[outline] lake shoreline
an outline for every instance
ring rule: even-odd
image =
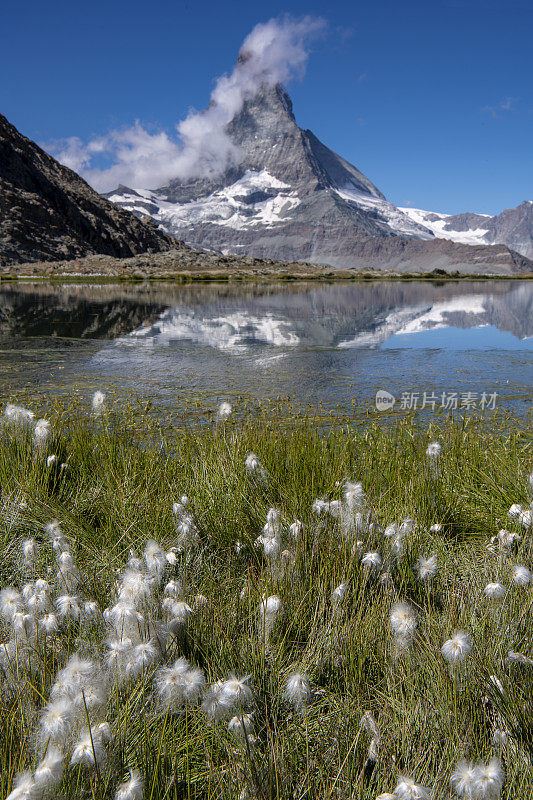
[[[208,253],[202,254],[200,260],[194,251],[176,250],[127,258],[118,258],[102,255],[93,255],[78,259],[41,262],[29,262],[0,266],[0,282],[20,281],[42,279],[49,280],[82,279],[88,281],[163,281],[180,283],[201,282],[293,281],[315,281],[319,282],[346,281],[350,282],[380,280],[404,281],[423,280],[436,281],[479,280],[533,280],[533,272],[513,274],[449,271],[442,269],[430,269],[413,272],[354,268],[350,269],[339,269],[303,262],[278,262],[273,260]]]

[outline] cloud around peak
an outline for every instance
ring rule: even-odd
[[[137,189],[156,188],[175,178],[183,180],[216,176],[238,161],[240,153],[227,134],[226,126],[242,108],[245,101],[254,95],[261,85],[273,86],[304,75],[311,42],[326,31],[324,19],[310,16],[296,18],[284,16],[256,25],[242,44],[237,62],[231,72],[218,78],[207,108],[201,112],[193,111],[176,126],[176,132],[170,135],[164,131],[151,133],[138,121],[131,127],[115,130],[85,142],[75,136],[44,145],[60,162],[80,173],[97,191],[107,191],[121,184]]]

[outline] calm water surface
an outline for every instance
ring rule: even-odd
[[[132,391],[159,403],[174,405],[186,394],[197,392],[213,400],[248,395],[259,399],[289,396],[302,405],[322,403],[329,408],[372,408],[377,390],[386,390],[396,397],[398,405],[428,402],[438,405],[455,393],[459,403],[479,403],[496,394],[496,403],[523,416],[531,406],[533,375],[533,282],[496,281],[444,283],[375,281],[369,283],[205,285],[89,285],[25,283],[0,287],[0,380],[3,395],[27,388],[41,392],[76,391],[87,397],[96,387]]]

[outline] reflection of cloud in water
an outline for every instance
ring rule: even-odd
[[[290,322],[276,318],[270,313],[260,316],[251,315],[240,311],[218,317],[202,318],[189,312],[174,308],[163,313],[155,323],[139,328],[126,336],[116,340],[116,344],[137,346],[141,344],[148,346],[170,345],[174,342],[187,341],[202,345],[206,345],[220,350],[240,352],[255,344],[263,344],[279,346],[297,346],[301,340],[293,330]]]

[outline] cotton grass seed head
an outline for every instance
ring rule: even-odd
[[[35,772],[34,778],[35,784],[39,789],[43,793],[50,790],[59,783],[62,778],[64,769],[64,757],[60,749],[53,745],[49,746],[45,755],[38,765]]]
[[[433,442],[428,445],[426,450],[426,454],[428,458],[434,460],[439,458],[441,454],[442,448],[441,444],[438,442]]]
[[[143,800],[144,780],[139,771],[130,769],[128,779],[119,785],[115,794],[115,800]]]
[[[219,406],[217,412],[217,419],[220,421],[226,421],[230,416],[232,412],[232,405],[228,402],[222,402]]]
[[[382,558],[378,552],[368,552],[364,554],[361,560],[362,566],[373,572],[377,572],[381,569],[382,563]]]
[[[27,428],[31,426],[35,417],[35,414],[27,408],[9,403],[6,406],[4,413],[4,417],[5,421],[14,427]]]
[[[210,686],[206,693],[201,708],[209,719],[216,721],[230,718],[249,709],[253,701],[253,694],[248,682],[251,676],[247,676],[243,678],[238,678],[231,676],[227,681],[218,681]]]
[[[294,672],[288,676],[285,684],[284,695],[285,699],[297,708],[301,708],[307,704],[311,697],[311,688],[310,683],[306,675],[298,672]]]
[[[393,605],[390,615],[390,625],[394,634],[398,636],[406,636],[411,637],[415,634],[417,626],[417,615],[413,608],[408,603],[400,602]]]
[[[38,788],[35,783],[30,771],[24,771],[18,775],[14,782],[14,786],[13,790],[6,798],[6,800],[32,800],[34,796],[38,796],[37,794]]]
[[[192,667],[185,658],[178,658],[172,666],[159,669],[154,678],[155,687],[161,706],[170,711],[177,711],[187,706],[193,706],[198,702],[205,686],[205,679],[202,670]]]
[[[428,557],[419,556],[416,565],[416,570],[418,578],[422,581],[429,581],[433,579],[437,573],[438,569],[437,555],[432,555]]]
[[[514,565],[512,575],[513,582],[519,586],[525,586],[532,582],[533,574],[529,569],[524,566],[520,565]]]
[[[442,655],[452,667],[454,667],[464,662],[472,651],[472,642],[470,634],[464,631],[459,630],[454,633],[451,638],[444,643],[441,649]]]
[[[92,398],[91,403],[93,414],[98,417],[104,413],[106,409],[106,395],[102,391],[98,390],[94,392]]]
[[[486,597],[490,599],[495,601],[500,600],[504,598],[506,594],[506,589],[502,584],[498,582],[488,583],[483,590]]]
[[[252,714],[245,714],[232,717],[228,724],[228,730],[235,735],[243,739],[249,739],[253,734],[253,711]]]
[[[337,605],[341,603],[344,599],[346,595],[348,587],[348,583],[342,583],[333,590],[331,597],[331,601],[333,605]]]
[[[485,765],[481,764],[475,767],[475,776],[473,797],[480,800],[496,800],[500,795],[503,785],[505,777],[502,765],[499,759],[495,758]]]
[[[477,777],[477,772],[476,767],[472,763],[462,760],[456,766],[450,777],[450,784],[452,789],[459,798],[465,798],[469,799],[474,798],[474,793]]]
[[[78,765],[90,769],[103,768],[107,759],[107,755],[103,738],[95,727],[90,730],[87,728],[82,731],[74,746],[70,763],[71,767]]]
[[[431,793],[429,789],[421,785],[416,784],[413,779],[406,776],[399,776],[397,785],[394,792],[394,795],[397,800],[431,800]]]

